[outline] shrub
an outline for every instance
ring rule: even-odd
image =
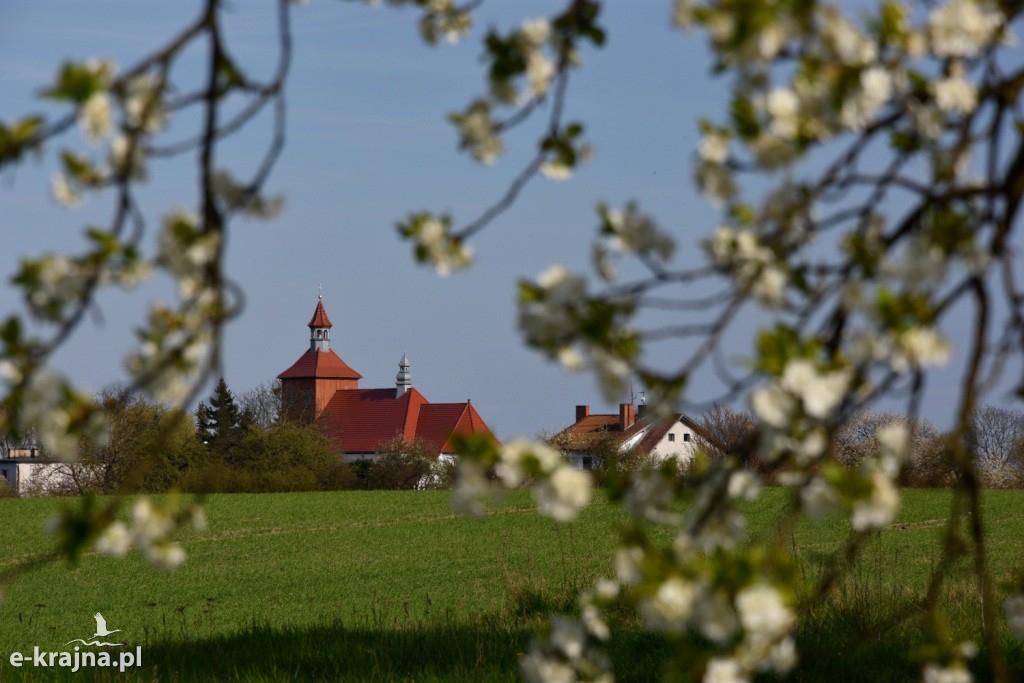
[[[381,445],[378,450],[379,455],[377,459],[368,462],[364,484],[367,489],[382,489],[405,490],[426,488],[430,485],[437,458],[433,457],[431,447],[419,441],[405,442],[401,435],[396,435],[393,439]]]
[[[183,484],[187,490],[210,492],[272,492],[350,489],[355,487],[356,475],[335,451],[330,440],[316,424],[277,423],[269,426],[252,425],[243,437],[235,453],[228,459],[214,459],[205,466],[191,473]]]

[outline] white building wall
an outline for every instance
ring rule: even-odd
[[[689,427],[678,419],[665,434],[652,451],[662,459],[673,457],[677,459],[681,466],[688,466],[692,460],[696,449],[696,436]]]
[[[31,495],[44,495],[65,489],[67,485],[71,483],[70,468],[64,463],[25,461],[20,458],[0,460],[0,474],[16,494],[20,496]]]

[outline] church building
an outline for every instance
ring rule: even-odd
[[[290,367],[278,376],[282,384],[282,414],[285,418],[300,421],[315,421],[321,425],[340,453],[350,460],[375,458],[383,446],[400,434],[405,443],[416,441],[427,446],[435,457],[453,455],[452,436],[485,435],[497,441],[484,421],[471,403],[432,403],[413,386],[408,356],[403,353],[394,388],[359,388],[362,375],[349,366],[330,347],[330,333],[332,326],[320,297],[310,323],[310,348]]]

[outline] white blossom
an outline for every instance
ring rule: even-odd
[[[960,664],[956,664],[946,667],[933,663],[929,663],[924,668],[922,674],[923,683],[972,683],[973,677],[969,671]]]
[[[540,648],[531,648],[531,651],[520,660],[520,665],[525,679],[531,683],[575,683],[577,679],[574,668],[570,665],[556,658],[547,656]]]
[[[727,137],[720,133],[716,132],[711,132],[702,136],[699,148],[699,154],[702,159],[713,164],[723,164],[729,159],[729,141]]]
[[[1024,640],[1024,594],[1016,594],[1005,599],[1004,604],[1004,609],[1008,625],[1012,633],[1019,639]]]
[[[174,520],[168,515],[156,510],[148,498],[141,498],[134,505],[132,511],[132,533],[139,545],[145,545],[160,541],[167,537],[175,528]]]
[[[0,378],[9,385],[19,384],[23,378],[23,371],[14,363],[7,358],[0,360]]]
[[[82,200],[81,196],[71,185],[66,175],[57,171],[51,178],[51,192],[53,199],[63,206],[72,207],[79,205]]]
[[[785,290],[789,280],[787,272],[773,263],[762,267],[752,283],[751,293],[763,303],[770,306],[776,306],[783,303]]]
[[[982,47],[992,40],[1002,21],[1000,13],[975,0],[949,0],[931,12],[928,19],[928,33],[932,50],[937,57],[972,57],[978,54]]]
[[[724,644],[732,639],[739,628],[739,621],[733,608],[725,595],[717,591],[712,594],[705,594],[696,606],[695,615],[700,632],[711,641],[718,644]]]
[[[851,520],[852,528],[860,532],[884,528],[894,519],[899,505],[899,493],[892,481],[885,473],[879,470],[874,470],[869,473],[869,479],[872,485],[872,492],[867,498],[859,500],[854,504]]]
[[[705,683],[747,683],[750,679],[736,660],[732,658],[712,658],[708,663],[702,681]]]
[[[113,116],[109,95],[104,91],[100,91],[91,95],[82,105],[78,114],[78,123],[89,140],[97,142],[109,133],[112,128]]]
[[[820,477],[814,477],[805,485],[801,489],[800,493],[801,507],[808,516],[814,519],[819,519],[837,509],[840,502],[838,492]]]
[[[770,669],[779,674],[784,675],[790,672],[796,665],[798,660],[795,643],[792,637],[786,637],[770,648],[765,659],[764,664]]]
[[[661,583],[655,593],[641,602],[640,609],[644,616],[645,624],[649,629],[662,632],[679,633],[683,631],[693,611],[695,601],[699,594],[699,588],[691,582],[673,576]]]
[[[744,469],[733,472],[730,476],[728,484],[728,493],[731,498],[741,498],[750,501],[756,500],[761,490],[762,483],[758,473]]]
[[[631,374],[631,368],[625,360],[595,350],[593,356],[599,387],[607,400],[614,400],[623,395],[627,388]]]
[[[822,37],[834,57],[842,64],[853,66],[873,63],[877,56],[877,50],[874,43],[835,9],[831,9],[824,13],[825,23],[822,29]]]
[[[474,256],[472,248],[452,236],[444,222],[434,216],[426,216],[413,221],[410,227],[411,236],[422,253],[422,258],[433,267],[437,274],[444,277],[455,271],[467,268],[472,264]]]
[[[24,396],[21,417],[25,424],[35,429],[39,443],[47,455],[64,460],[73,460],[77,453],[78,439],[68,432],[71,420],[63,404],[64,380],[43,367],[33,372],[28,381]]]
[[[843,124],[849,127],[859,130],[865,128],[874,118],[879,109],[887,103],[892,93],[892,77],[888,71],[880,67],[873,67],[863,71],[859,78],[860,87],[858,91],[844,102],[840,117]]]
[[[556,68],[553,62],[549,59],[539,50],[533,50],[528,55],[526,73],[531,96],[536,97],[544,95],[548,90],[552,80],[556,73]]]
[[[788,138],[774,134],[762,134],[748,145],[758,164],[762,169],[769,171],[781,168],[793,162],[797,155],[797,149]]]
[[[170,570],[176,569],[179,566],[187,559],[187,554],[177,543],[165,542],[160,544],[144,546],[143,552],[149,562],[156,567],[161,569]]]
[[[897,337],[896,346],[892,356],[892,367],[899,372],[906,372],[913,368],[922,368],[930,366],[942,366],[948,362],[950,354],[950,345],[934,327],[913,327],[903,332]]]
[[[483,467],[474,461],[463,459],[459,463],[456,481],[451,490],[452,507],[457,513],[475,516],[480,516],[486,513],[486,507],[484,501],[490,493],[490,486]]]
[[[117,521],[109,525],[99,537],[96,543],[96,549],[98,553],[119,557],[124,557],[131,548],[132,540],[132,536],[127,526],[122,522]]]
[[[579,659],[583,654],[586,643],[586,631],[583,625],[576,621],[562,617],[557,617],[552,620],[552,630],[550,638],[550,642],[571,660]]]
[[[492,165],[503,152],[503,143],[497,133],[497,124],[492,120],[490,106],[484,101],[477,101],[463,114],[451,116],[458,126],[460,137],[460,146],[468,149],[475,159],[486,165]]]
[[[544,162],[541,166],[540,171],[547,179],[558,181],[563,181],[571,179],[573,172],[573,167],[559,158]]]
[[[977,104],[977,93],[973,85],[963,76],[953,76],[934,82],[932,86],[937,107],[942,111],[966,114],[974,110]]]
[[[109,161],[114,173],[119,176],[123,175],[136,180],[145,180],[147,173],[145,162],[146,158],[141,140],[137,138],[133,141],[124,135],[119,135],[110,143],[109,154]]]
[[[796,403],[792,396],[776,384],[770,384],[754,391],[751,395],[751,406],[759,419],[770,426],[780,429],[784,429],[788,427],[796,408]]]
[[[546,479],[532,487],[533,494],[538,503],[539,512],[558,521],[570,521],[575,518],[581,509],[590,503],[592,495],[592,477],[589,472],[578,470],[568,465],[563,465]]]
[[[771,117],[770,128],[775,135],[785,139],[791,139],[797,136],[799,122],[799,113],[800,101],[794,92],[787,88],[776,88],[769,93],[765,101],[765,108]]]
[[[551,32],[550,21],[546,18],[543,17],[524,21],[521,27],[521,32],[525,39],[533,46],[539,46],[545,43],[549,40]]]
[[[731,170],[724,164],[711,162],[707,160],[701,160],[694,168],[694,180],[700,192],[714,205],[720,207],[734,197],[737,192],[737,187]]]
[[[848,389],[850,377],[847,372],[839,370],[820,374],[809,361],[798,359],[788,362],[781,379],[781,386],[799,397],[808,415],[817,419],[824,419],[830,416],[842,402]]]
[[[736,595],[735,603],[742,627],[749,633],[768,638],[774,638],[780,636],[790,629],[796,618],[786,605],[780,592],[772,585],[760,583],[745,588]]]
[[[638,546],[624,546],[616,549],[614,563],[617,577],[623,584],[630,585],[638,584],[642,580],[643,576],[641,565],[644,559],[644,552],[642,548]]]
[[[150,74],[144,74],[131,79],[126,85],[126,97],[124,107],[131,124],[150,134],[157,132],[166,123],[167,113],[161,98],[161,84],[159,79]]]
[[[621,253],[645,253],[652,252],[664,260],[669,260],[675,247],[675,243],[671,237],[659,230],[653,219],[637,209],[635,204],[629,202],[623,210],[609,209],[604,210],[605,224],[612,233],[609,239],[610,248]]]

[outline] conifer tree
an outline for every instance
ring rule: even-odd
[[[208,406],[201,402],[196,412],[196,419],[199,438],[206,446],[210,453],[229,461],[235,456],[245,431],[240,410],[231,391],[222,377],[208,400]]]
[[[204,401],[200,401],[195,412],[195,417],[197,432],[197,437],[202,445],[207,446],[210,444],[213,438],[213,419],[209,408]]]

